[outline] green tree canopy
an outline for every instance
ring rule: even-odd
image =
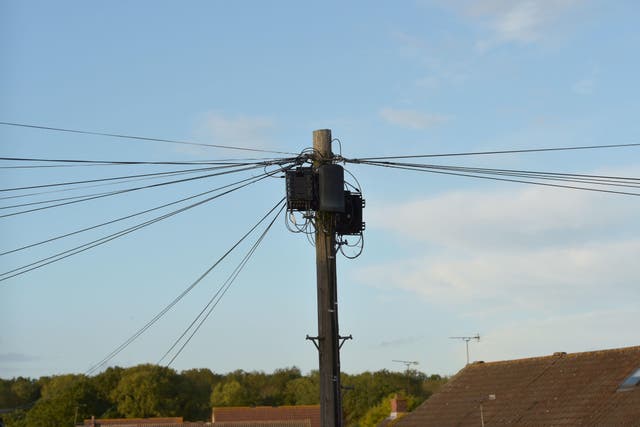
[[[26,378],[0,379],[0,408],[16,408],[25,403],[36,402],[30,409],[16,410],[3,416],[7,427],[60,427],[94,416],[98,418],[181,416],[190,421],[210,420],[212,406],[291,405],[319,404],[319,373],[315,370],[304,376],[297,367],[279,369],[271,373],[237,370],[224,375],[214,373],[208,369],[190,369],[178,373],[170,368],[147,364],[128,368],[112,367],[92,377],[81,375],[44,376],[37,380]],[[396,372],[383,370],[352,375],[342,374],[342,401],[346,426],[372,425],[390,414],[389,395],[409,392],[409,407],[418,405],[447,380],[437,375],[428,376],[418,371]]]
[[[232,379],[224,383],[220,383],[216,385],[211,395],[211,403],[212,407],[237,406],[247,406],[247,397],[244,389],[240,382],[235,379]]]
[[[211,410],[210,397],[215,386],[222,380],[223,376],[215,374],[210,369],[192,369],[181,372],[180,395],[184,397],[184,405],[180,414],[186,419],[191,420],[208,420],[211,416]]]
[[[49,378],[42,387],[42,396],[26,415],[26,426],[57,427],[70,424],[96,413],[101,413],[107,403],[99,399],[97,392],[90,379],[83,375],[62,375]]]
[[[174,370],[170,368],[147,364],[127,369],[122,374],[117,386],[111,393],[111,398],[117,405],[117,411],[125,417],[147,417],[178,416],[182,405],[180,393],[180,383],[178,375]]]

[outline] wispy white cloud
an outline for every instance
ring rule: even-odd
[[[477,22],[489,31],[488,36],[482,38],[477,41],[476,48],[480,51],[484,51],[494,46],[505,43],[531,44],[543,39],[556,29],[560,20],[585,2],[584,0],[465,0],[460,2],[434,2],[448,8],[453,9],[463,15]]]
[[[441,79],[437,76],[433,75],[429,75],[429,76],[422,77],[416,80],[415,82],[416,86],[427,89],[436,89],[440,87],[441,85]]]
[[[6,353],[0,354],[0,363],[21,363],[32,362],[37,360],[37,358],[23,353],[17,353],[14,352],[10,353]]]
[[[415,60],[425,68],[426,74],[415,79],[414,83],[417,87],[432,90],[448,85],[458,86],[469,78],[470,60],[467,47],[458,40],[450,37],[439,38],[437,41],[431,40],[402,31],[396,31],[391,34],[392,39],[396,42],[400,54]]]
[[[272,119],[264,117],[248,116],[241,115],[231,116],[215,112],[209,112],[205,116],[201,125],[204,130],[210,133],[210,135],[218,141],[227,141],[235,143],[242,142],[246,143],[264,141],[267,132],[274,128],[274,123]]]
[[[382,118],[389,123],[402,127],[412,129],[426,129],[449,121],[451,117],[447,115],[427,113],[415,110],[405,109],[383,108],[379,113]]]
[[[425,337],[411,336],[403,337],[386,341],[383,341],[378,344],[379,347],[390,347],[395,348],[406,345],[413,344],[417,342],[422,341]]]
[[[414,247],[420,242],[422,250],[415,251],[413,255],[362,268],[357,277],[363,283],[383,288],[400,289],[420,295],[434,304],[466,304],[479,303],[487,312],[518,308],[532,311],[562,309],[617,299],[621,302],[640,299],[640,291],[636,287],[638,271],[635,259],[640,251],[640,231],[636,219],[640,214],[640,205],[637,200],[618,196],[603,196],[577,191],[524,188],[510,191],[457,192],[405,203],[383,203],[384,211],[370,208],[367,220],[369,230],[381,229],[390,231]]]
[[[546,248],[508,252],[448,252],[420,256],[370,267],[360,273],[360,281],[379,286],[399,288],[416,294],[435,304],[471,304],[476,302],[489,311],[504,310],[506,306],[512,309],[539,311],[572,308],[577,304],[585,304],[601,296],[607,299],[614,296],[622,301],[637,299],[640,295],[635,286],[637,272],[635,259],[640,251],[640,239],[580,246],[574,245],[563,248]]]
[[[484,334],[482,345],[475,346],[473,350],[474,360],[481,360],[490,361],[547,355],[562,351],[567,352],[574,352],[623,347],[637,342],[637,329],[631,326],[640,323],[640,315],[637,310],[629,309],[614,309],[591,311],[575,314],[564,314],[524,320],[518,320],[507,322]]]
[[[508,0],[473,1],[466,10],[474,16],[487,20],[490,27],[502,41],[531,42],[538,40],[541,36],[543,27],[559,13],[566,5],[567,1],[559,0],[547,0],[543,1],[525,0],[518,1]]]
[[[429,44],[423,39],[406,32],[402,31],[395,31],[391,33],[392,39],[396,41],[400,47],[400,50],[402,54],[412,57],[422,57],[425,51],[428,51],[430,48]]]
[[[261,116],[233,115],[213,111],[203,114],[197,123],[195,131],[200,141],[216,144],[227,145],[238,145],[242,146],[264,148],[268,146],[271,133],[275,127],[275,123],[273,119]]]
[[[421,199],[400,203],[388,203],[384,210],[370,209],[367,213],[369,225],[391,231],[407,238],[446,248],[461,249],[508,250],[546,246],[569,242],[585,242],[611,232],[611,225],[631,221],[640,211],[636,201],[623,198],[612,200],[610,195],[598,195],[586,192],[535,187],[513,187],[508,190],[480,191],[460,191],[448,192],[435,197]],[[637,176],[630,172],[621,176]]]
[[[594,70],[587,75],[575,82],[572,86],[572,90],[576,93],[580,95],[589,95],[593,93],[596,87],[597,81],[598,70]]]

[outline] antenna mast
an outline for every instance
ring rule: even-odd
[[[410,385],[410,367],[413,365],[417,365],[420,363],[417,361],[395,360],[391,360],[394,362],[401,363],[405,365],[406,366],[407,386],[406,392],[408,397],[410,394],[410,389],[409,391]]]
[[[398,360],[391,360],[394,362],[401,363],[405,365],[406,366],[406,370],[409,371],[411,365],[418,365],[419,363],[418,361],[414,361]]]
[[[448,337],[451,339],[457,339],[465,341],[466,347],[466,363],[468,366],[469,362],[469,341],[473,340],[474,338],[478,343],[480,340],[480,334],[478,333],[474,336],[460,336]]]

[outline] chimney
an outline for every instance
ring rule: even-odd
[[[390,419],[396,419],[399,415],[407,412],[407,401],[404,397],[400,397],[396,394],[391,400],[391,412]]]

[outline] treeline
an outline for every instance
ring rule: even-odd
[[[226,374],[217,374],[207,369],[193,369],[177,372],[170,368],[146,364],[128,368],[112,367],[95,376],[75,375],[46,376],[38,379],[22,378],[0,379],[0,408],[9,411],[1,414],[7,427],[52,427],[71,426],[94,415],[98,418],[162,417],[181,416],[190,421],[210,421],[212,407],[231,406],[259,406],[306,405],[319,403],[319,376],[316,370],[304,376],[297,367],[276,370],[272,373],[237,371]],[[343,408],[346,424],[350,426],[371,425],[389,415],[388,400],[393,393],[399,393],[407,397],[411,409],[424,401],[447,380],[437,375],[428,376],[418,370],[401,373],[383,370],[354,375],[342,374]]]

